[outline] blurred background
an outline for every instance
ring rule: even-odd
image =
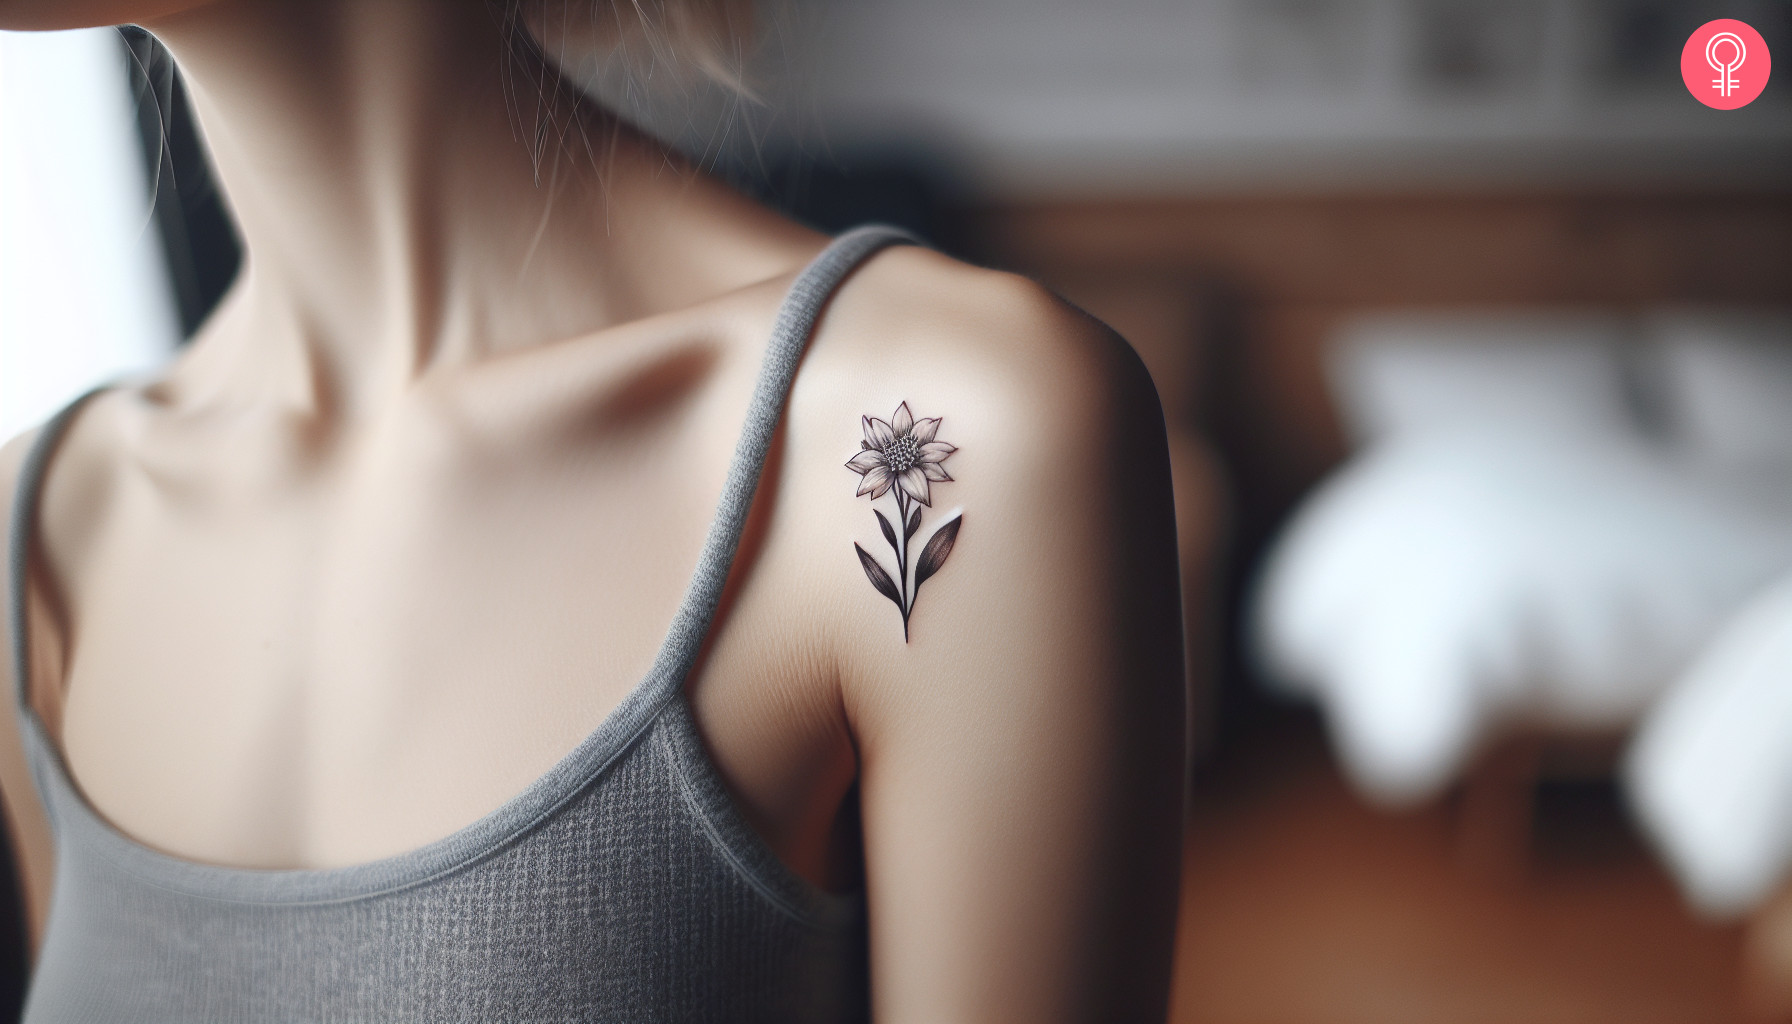
[[[1792,52],[1792,4],[1781,0],[974,0],[764,3],[749,96],[691,84],[655,93],[602,63],[581,70],[595,93],[737,184],[822,229],[892,220],[961,258],[1031,274],[1124,333],[1154,373],[1171,432],[1190,656],[1192,782],[1173,1021],[1792,1021],[1792,89],[1782,74],[1747,108],[1709,110],[1680,81],[1681,47],[1711,18],[1744,19],[1783,55]],[[97,380],[154,369],[201,321],[233,276],[239,254],[172,67],[141,32],[0,35],[0,432],[10,437]]]

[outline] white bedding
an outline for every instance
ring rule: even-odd
[[[1792,575],[1786,575],[1736,615],[1645,720],[1627,757],[1626,778],[1634,807],[1695,905],[1716,917],[1744,912],[1772,892],[1792,864]]]
[[[1627,758],[1625,782],[1637,813],[1694,904],[1713,916],[1738,916],[1766,898],[1792,871],[1792,576],[1791,572],[1764,589],[1732,617],[1643,720]],[[1761,495],[1784,491],[1792,479],[1792,315],[1757,313],[1698,314],[1681,312],[1653,317],[1665,404],[1674,414],[1675,439],[1684,456]]]
[[[1561,438],[1525,429],[1458,428],[1391,438],[1364,452],[1322,486],[1292,522],[1265,570],[1258,604],[1259,646],[1273,680],[1320,701],[1347,772],[1366,794],[1388,804],[1424,799],[1451,781],[1479,741],[1506,721],[1520,717],[1571,726],[1625,726],[1645,710],[1735,607],[1792,561],[1792,516],[1760,499],[1689,478],[1677,465],[1642,443],[1610,437]]]
[[[1256,646],[1269,678],[1283,689],[1309,695],[1322,706],[1347,773],[1367,796],[1392,805],[1423,799],[1450,782],[1481,740],[1517,719],[1570,726],[1627,726],[1648,710],[1738,608],[1792,563],[1792,475],[1761,470],[1763,452],[1792,451],[1792,390],[1781,395],[1777,368],[1792,350],[1784,318],[1684,313],[1651,318],[1652,346],[1626,345],[1621,321],[1598,316],[1409,315],[1367,318],[1343,330],[1334,349],[1333,383],[1344,416],[1363,448],[1305,502],[1270,555],[1256,598]],[[1660,420],[1652,434],[1638,413],[1652,396]],[[1626,362],[1638,350],[1655,354],[1652,360]]]

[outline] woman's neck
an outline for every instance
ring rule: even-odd
[[[687,171],[657,146],[569,92],[500,21],[496,6],[471,0],[224,0],[149,25],[181,64],[248,254],[243,275],[214,325],[189,361],[215,368],[201,375],[227,387],[254,377],[253,388],[316,412],[349,415],[375,407],[429,370],[560,338],[693,302],[785,270],[813,243],[726,190]]]

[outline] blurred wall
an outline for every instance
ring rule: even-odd
[[[1679,75],[1680,50],[1692,29],[1716,16],[1746,19],[1784,54],[1792,52],[1792,5],[1772,0],[1116,0],[1095,4],[1064,0],[895,0],[858,4],[797,0],[772,30],[780,132],[818,147],[847,148],[906,138],[945,148],[984,185],[1002,194],[1286,188],[1646,184],[1770,184],[1792,179],[1792,91],[1783,72],[1760,100],[1737,112],[1712,112],[1688,97]]]

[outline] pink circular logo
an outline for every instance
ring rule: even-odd
[[[1769,50],[1760,34],[1743,22],[1731,18],[1709,21],[1692,33],[1683,50],[1681,64],[1683,80],[1693,96],[1708,107],[1725,110],[1743,107],[1758,97],[1768,82],[1771,66]]]

